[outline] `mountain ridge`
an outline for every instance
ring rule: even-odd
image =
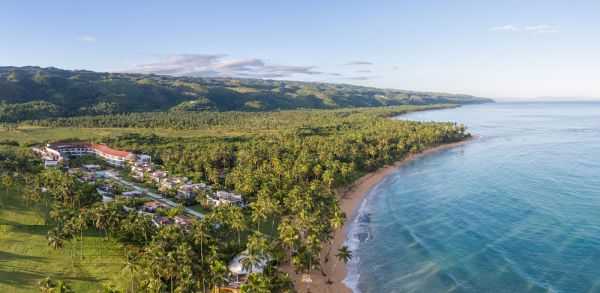
[[[493,100],[468,95],[411,91],[407,90],[385,89],[345,84],[221,77],[205,77],[171,76],[151,74],[98,72],[86,70],[66,70],[50,67],[25,66],[21,67],[5,66],[0,68],[0,121],[5,122],[62,117],[165,111],[261,111],[299,109],[328,109],[362,107],[374,107],[404,105],[461,104],[493,102]]]

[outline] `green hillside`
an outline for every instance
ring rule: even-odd
[[[252,79],[200,77],[179,77],[139,74],[105,73],[78,70],[74,71],[51,68],[29,67],[0,67],[0,122],[14,122],[24,120],[90,115],[97,115],[142,112],[171,111],[259,111],[283,109],[329,109],[355,107],[370,107],[400,105],[461,104],[492,102],[492,100],[465,95],[417,92],[356,86],[352,85]]]

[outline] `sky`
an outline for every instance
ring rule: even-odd
[[[134,1],[60,1],[3,0],[0,6],[0,66],[36,66],[118,72],[133,72],[197,76],[225,76],[327,82],[412,90],[458,93],[495,98],[518,98],[581,99],[600,98],[600,1],[558,0],[493,0],[317,1],[226,1]]]

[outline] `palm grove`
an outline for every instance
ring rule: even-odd
[[[239,133],[250,127],[262,131],[246,135],[185,138],[130,134],[105,138],[106,142],[120,148],[151,153],[166,170],[220,187],[240,192],[250,204],[247,210],[232,206],[218,208],[187,230],[171,227],[155,228],[145,216],[127,211],[122,207],[131,203],[124,199],[102,204],[91,186],[74,180],[59,170],[43,170],[31,166],[34,161],[25,149],[6,144],[0,156],[5,179],[17,172],[19,176],[2,182],[20,185],[23,200],[48,202],[50,219],[55,227],[48,234],[48,244],[57,249],[68,249],[74,266],[78,255],[77,243],[85,240],[82,231],[86,229],[98,229],[107,240],[120,242],[125,252],[124,268],[130,274],[131,284],[127,291],[180,292],[209,291],[226,283],[228,276],[227,265],[235,256],[241,254],[241,264],[252,273],[241,289],[245,292],[291,291],[290,274],[331,274],[339,261],[345,262],[352,256],[346,247],[330,247],[335,231],[343,226],[346,216],[340,209],[336,189],[350,184],[361,175],[433,146],[464,140],[469,137],[463,126],[452,123],[420,122],[393,120],[387,117],[423,108],[403,106],[383,108],[328,110],[300,110],[236,115],[231,113],[188,113],[184,115],[173,113],[151,113],[124,115],[80,117],[27,122],[34,125],[76,127],[80,126],[178,128],[202,131],[210,128]],[[251,268],[267,258],[274,260],[261,272],[253,273]],[[335,262],[331,272],[326,272],[321,269],[322,259]],[[282,271],[281,266],[291,264],[292,271]],[[47,192],[39,192],[43,186]]]

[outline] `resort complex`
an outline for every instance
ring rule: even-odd
[[[78,157],[88,155],[102,158],[110,165],[117,167],[123,167],[128,162],[138,161],[143,162],[149,162],[152,158],[147,155],[135,155],[130,152],[111,148],[104,144],[89,142],[58,142],[49,144],[44,148],[34,148],[34,151],[43,154],[45,161],[45,166],[56,166],[60,162],[67,162],[72,157]]]

